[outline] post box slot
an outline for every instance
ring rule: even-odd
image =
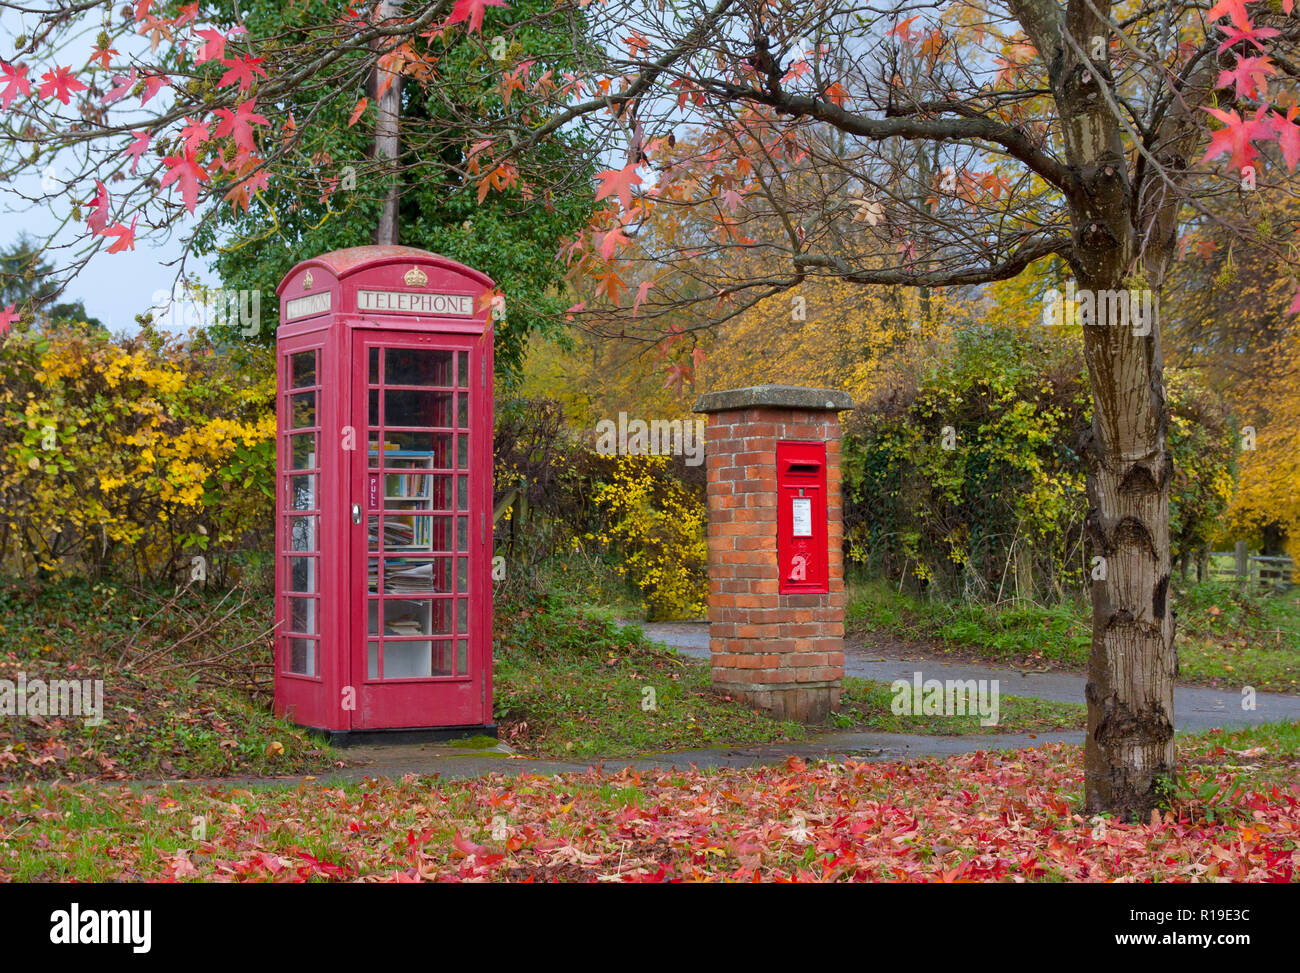
[[[792,462],[787,464],[786,473],[795,475],[812,476],[817,475],[821,468],[821,464],[814,462]]]

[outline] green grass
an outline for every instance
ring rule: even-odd
[[[796,723],[777,720],[718,694],[710,687],[708,664],[645,640],[638,625],[620,628],[605,617],[552,601],[548,605],[501,613],[507,628],[499,633],[496,649],[496,715],[503,739],[518,750],[535,755],[593,757],[802,740],[810,730],[851,729],[938,735],[1033,732],[1083,727],[1083,705],[1001,696],[999,725],[982,727],[977,716],[894,715],[889,684],[846,678],[839,712],[826,727],[806,728]]]
[[[167,646],[190,631],[193,621],[214,608],[219,596],[188,593],[179,609],[151,618],[172,592],[137,591],[107,583],[71,581],[34,587],[11,585],[0,587],[0,678],[104,679],[104,723],[94,727],[82,718],[0,719],[0,780],[100,777],[164,778],[306,773],[332,767],[336,757],[327,745],[271,714],[265,683],[259,687],[226,681],[203,683],[200,670],[174,665],[183,662],[191,648],[183,648],[137,666],[128,658],[118,663],[129,640],[146,652]],[[269,625],[269,604],[253,599],[204,638],[204,651],[254,640],[240,658],[270,660],[270,645],[255,641]]]
[[[1280,784],[1290,786],[1300,777],[1300,720],[1287,723],[1272,723],[1236,730],[1215,729],[1193,733],[1180,732],[1176,736],[1182,762],[1189,764],[1230,764],[1235,767],[1248,769]]]
[[[1213,581],[1177,591],[1174,606],[1179,613],[1179,651],[1181,678],[1206,682],[1222,682],[1231,685],[1249,684],[1262,691],[1300,692],[1300,587],[1280,594],[1247,594],[1229,581]]]
[[[880,732],[944,735],[1028,733],[1081,729],[1086,725],[1086,707],[1082,704],[1057,702],[1027,697],[1000,695],[997,725],[984,726],[977,714],[946,716],[942,715],[894,714],[892,705],[895,698],[889,683],[846,677],[841,698],[841,710],[836,719],[838,725]]]
[[[583,757],[613,756],[724,745],[758,744],[802,739],[806,731],[798,724],[773,719],[715,693],[710,686],[708,665],[645,640],[638,626],[619,627],[608,618],[552,601],[498,613],[501,623],[495,650],[495,715],[504,741],[525,753]]]
[[[1029,665],[1051,664],[1077,669],[1085,667],[1091,642],[1091,608],[1082,599],[1048,607],[1034,604],[996,606],[979,603],[946,603],[914,596],[886,583],[868,582],[851,585],[846,616],[850,633],[872,638],[924,644],[948,653],[974,656],[996,662]],[[1281,594],[1247,593],[1229,582],[1217,581],[1173,586],[1172,606],[1178,614],[1177,643],[1182,681],[1237,687],[1247,683],[1260,691],[1300,693],[1300,587]]]

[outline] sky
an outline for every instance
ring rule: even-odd
[[[176,279],[184,235],[197,224],[192,218],[177,220],[169,237],[158,231],[139,230],[134,251],[106,254],[107,243],[68,285],[59,299],[61,303],[82,300],[89,315],[97,318],[112,332],[136,333],[135,315],[148,311],[158,292],[170,292]],[[43,173],[24,172],[11,182],[0,181],[0,247],[9,248],[24,233],[40,242],[53,235],[62,248],[53,250],[48,260],[56,266],[67,265],[70,253],[87,240],[85,223],[69,223],[60,231],[60,224],[68,218],[71,203],[66,193],[50,205],[33,205],[22,196],[42,196],[41,184]],[[80,64],[92,48],[99,25],[100,7],[86,13],[87,28],[69,38],[63,48],[68,53],[59,63]],[[0,50],[13,51],[15,38],[30,30],[35,18],[24,18],[7,7],[0,9]],[[185,265],[186,275],[197,275],[201,282],[215,287],[220,281],[208,268],[207,259],[190,256]],[[55,154],[44,163],[53,167],[52,177],[58,178],[62,170],[72,170],[71,159],[65,161]],[[129,56],[131,43],[138,43],[147,52],[147,40],[126,35],[113,44]],[[49,65],[38,58],[29,64],[33,89]],[[83,198],[93,191],[93,185],[75,185],[70,194]],[[156,96],[161,103],[168,89]]]

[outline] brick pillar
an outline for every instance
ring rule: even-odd
[[[838,707],[843,670],[844,606],[840,473],[841,433],[838,411],[853,408],[847,392],[772,385],[706,393],[696,402],[695,411],[709,414],[706,433],[709,570],[709,615],[713,687],[781,718],[819,723]],[[777,559],[777,443],[782,440],[826,442],[826,488],[828,593],[781,593]]]

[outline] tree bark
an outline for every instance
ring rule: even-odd
[[[377,228],[375,243],[381,245],[394,245],[398,243],[398,219],[399,179],[396,166],[400,148],[399,133],[401,78],[377,65],[374,72],[377,111],[374,136],[375,158],[389,163],[382,177],[386,187]],[[397,4],[391,0],[381,0],[378,9],[379,21],[396,16]]]
[[[1173,615],[1169,603],[1170,555],[1168,511],[1173,462],[1166,443],[1167,417],[1159,338],[1158,293],[1172,248],[1178,205],[1166,194],[1148,198],[1133,189],[1112,90],[1108,55],[1094,62],[1087,53],[1103,38],[1102,50],[1108,50],[1110,4],[1073,0],[1063,7],[1051,0],[1013,0],[1013,9],[1045,61],[1062,124],[1066,160],[1077,181],[1067,196],[1074,240],[1070,261],[1080,293],[1091,292],[1096,311],[1084,326],[1084,348],[1093,405],[1093,426],[1081,445],[1087,469],[1087,532],[1105,567],[1092,582],[1093,631],[1086,688],[1085,810],[1145,817],[1158,798],[1160,777],[1175,772],[1173,689],[1176,670]],[[1150,304],[1156,319],[1136,327],[1119,303],[1132,287],[1155,291]]]

